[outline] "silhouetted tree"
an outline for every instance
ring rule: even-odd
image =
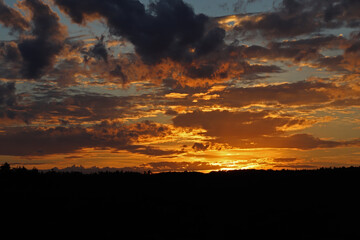
[[[7,222],[10,226],[32,229],[42,225],[54,232],[58,231],[65,238],[74,234],[80,239],[95,236],[100,239],[110,239],[118,237],[118,229],[129,235],[136,233],[138,239],[175,239],[286,239],[296,240],[305,239],[360,239],[359,222],[355,218],[360,215],[360,208],[357,190],[359,182],[360,168],[326,168],[315,170],[244,170],[215,172],[203,174],[191,171],[157,173],[149,174],[148,169],[144,173],[120,172],[113,173],[105,172],[90,174],[29,170],[10,166],[7,163],[0,167],[0,205],[13,210],[4,218],[5,211],[1,212],[3,219],[15,219]],[[68,219],[67,227],[59,231],[54,226],[62,226],[63,219]],[[79,221],[94,231],[85,231],[81,228],[77,228]],[[54,206],[58,207],[56,214],[50,211]],[[32,221],[34,215],[42,217],[37,221]],[[24,231],[27,237],[30,231]],[[7,170],[10,174],[2,173]]]
[[[0,171],[3,172],[9,172],[10,170],[10,163],[9,165],[6,161],[0,168]]]

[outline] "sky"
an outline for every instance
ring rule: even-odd
[[[47,169],[57,168],[112,169],[128,171],[207,171],[242,169],[311,169],[323,167],[360,166],[360,15],[360,0],[233,0],[154,0],[0,0],[0,163],[7,162],[16,167]]]

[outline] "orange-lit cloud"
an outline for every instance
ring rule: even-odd
[[[278,117],[271,117],[268,112],[235,112],[221,111],[203,112],[200,111],[176,116],[173,120],[175,126],[191,128],[201,128],[205,130],[207,135],[215,138],[214,142],[225,143],[235,147],[244,148],[295,148],[302,149],[325,148],[330,148],[342,146],[346,146],[359,145],[359,139],[342,142],[323,140],[312,136],[308,134],[302,134],[286,135],[282,129],[290,128],[294,125],[306,125],[307,119],[292,118],[288,116]]]

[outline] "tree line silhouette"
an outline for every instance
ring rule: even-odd
[[[359,191],[360,167],[338,168],[323,168],[315,170],[242,170],[213,172],[206,174],[195,172],[177,172],[153,174],[145,174],[129,172],[102,172],[94,174],[47,172],[22,168],[12,168],[7,163],[0,166],[1,215],[5,222],[1,228],[12,232],[14,236],[52,239],[85,238],[112,239],[296,239],[360,239],[359,223],[360,203]]]

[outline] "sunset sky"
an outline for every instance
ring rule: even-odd
[[[156,1],[134,0],[0,0],[0,163],[8,162],[13,166],[42,169],[61,168],[76,166],[104,168],[108,167],[134,171],[205,171],[255,168],[260,169],[307,169],[323,167],[360,166],[360,0],[160,0]]]

